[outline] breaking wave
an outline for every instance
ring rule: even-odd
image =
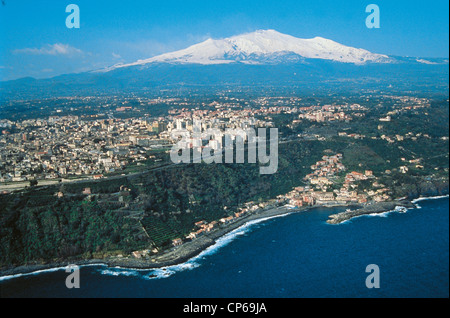
[[[250,221],[220,238],[216,240],[216,243],[206,249],[196,256],[183,263],[162,268],[148,269],[127,268],[119,267],[109,267],[105,264],[100,263],[96,264],[78,265],[79,268],[92,267],[99,267],[95,270],[103,275],[112,276],[136,277],[144,279],[157,279],[168,278],[176,273],[197,268],[201,265],[199,262],[207,256],[216,253],[221,248],[227,245],[238,237],[244,235],[249,232],[254,225],[274,218],[283,217],[292,214],[288,212],[284,214],[270,217],[263,218],[256,220]],[[34,271],[29,273],[21,273],[12,275],[8,275],[0,277],[0,282],[21,277],[30,276],[59,271],[65,271],[68,266],[63,266]]]
[[[445,198],[449,198],[449,195],[443,195],[443,196],[425,197],[420,197],[412,201],[411,202],[415,205],[417,209],[421,209],[422,207],[418,204],[417,203],[422,201],[431,200],[441,199]]]
[[[290,213],[274,216],[251,221],[248,222],[236,229],[226,234],[222,237],[216,240],[216,243],[207,248],[196,256],[181,264],[154,269],[129,269],[118,267],[104,269],[99,271],[102,275],[118,276],[139,277],[145,279],[161,279],[168,278],[177,273],[188,270],[192,270],[201,266],[201,262],[205,257],[213,254],[223,247],[227,245],[237,238],[246,234],[247,234],[254,225],[274,218],[283,217],[289,215]]]
[[[18,274],[1,276],[0,278],[0,282],[21,277],[32,276],[42,274],[55,272],[60,271],[64,271],[69,267],[67,266],[63,266],[61,267],[57,267],[40,270],[35,271],[27,273],[20,273]],[[89,264],[87,265],[77,265],[79,268],[88,267],[107,266],[103,264]]]

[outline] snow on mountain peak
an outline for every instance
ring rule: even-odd
[[[320,37],[316,37],[311,39],[303,39],[280,33],[279,31],[268,29],[270,30],[260,30],[231,37],[222,39],[209,39],[201,43],[193,45],[185,49],[178,51],[164,54],[144,60],[140,60],[134,63],[117,66],[116,68],[153,63],[196,64],[227,64],[240,62],[250,64],[260,64],[265,60],[271,59],[272,62],[278,59],[281,63],[284,55],[294,55],[301,59],[307,58],[312,59],[322,59],[336,61],[345,63],[362,64],[367,62],[384,63],[390,62],[390,58],[385,55],[375,54],[363,49],[359,49],[346,46],[331,40]]]

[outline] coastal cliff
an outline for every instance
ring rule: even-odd
[[[180,246],[174,247],[159,254],[153,256],[147,259],[145,258],[139,259],[132,257],[112,257],[101,259],[93,259],[89,260],[79,259],[75,259],[65,262],[53,262],[46,264],[32,264],[15,267],[6,267],[0,269],[0,277],[5,276],[30,273],[55,268],[62,268],[72,264],[83,266],[97,264],[103,264],[111,267],[134,268],[141,269],[162,268],[173,265],[180,264],[196,256],[209,247],[215,244],[217,240],[226,234],[244,225],[249,222],[283,215],[294,212],[299,212],[308,210],[308,208],[302,208],[294,210],[284,207],[279,207],[263,210],[239,219],[192,241],[187,242]]]

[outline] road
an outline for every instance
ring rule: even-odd
[[[170,163],[155,167],[146,169],[142,171],[135,172],[123,175],[108,176],[99,180],[94,180],[89,177],[83,176],[85,177],[74,179],[66,179],[62,178],[47,180],[38,180],[38,187],[55,185],[56,184],[63,183],[76,183],[95,182],[95,181],[99,182],[105,180],[110,180],[119,179],[127,177],[131,177],[154,171],[157,171],[165,169],[173,168],[182,165],[180,164]],[[0,191],[17,191],[22,190],[29,186],[29,181],[25,181],[23,182],[16,182],[5,184],[0,184]],[[279,141],[278,144],[283,144],[297,141],[302,138],[296,138],[289,140]],[[191,162],[195,162],[199,159],[198,157],[191,160]],[[222,147],[222,156],[226,149]],[[245,150],[247,153],[249,149],[247,146]]]

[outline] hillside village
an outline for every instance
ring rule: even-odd
[[[276,207],[281,206],[289,207],[293,209],[304,207],[341,205],[344,206],[351,204],[365,204],[369,202],[381,202],[391,200],[391,196],[387,195],[388,189],[378,182],[372,171],[367,170],[362,173],[354,171],[348,172],[346,168],[342,163],[343,155],[339,153],[332,155],[324,155],[322,159],[311,166],[312,173],[308,174],[304,179],[305,186],[296,187],[288,193],[283,195],[279,195],[276,199],[261,203],[250,202],[246,203],[236,212],[230,216],[209,222],[204,220],[196,222],[192,231],[184,238],[177,238],[172,240],[172,246],[175,247],[179,246],[186,242],[194,240],[215,230],[223,226],[237,221],[259,211]],[[133,257],[138,258],[145,257],[159,252],[156,247],[151,250],[137,251],[133,252]],[[373,184],[370,190],[358,191],[357,181],[368,180]]]

